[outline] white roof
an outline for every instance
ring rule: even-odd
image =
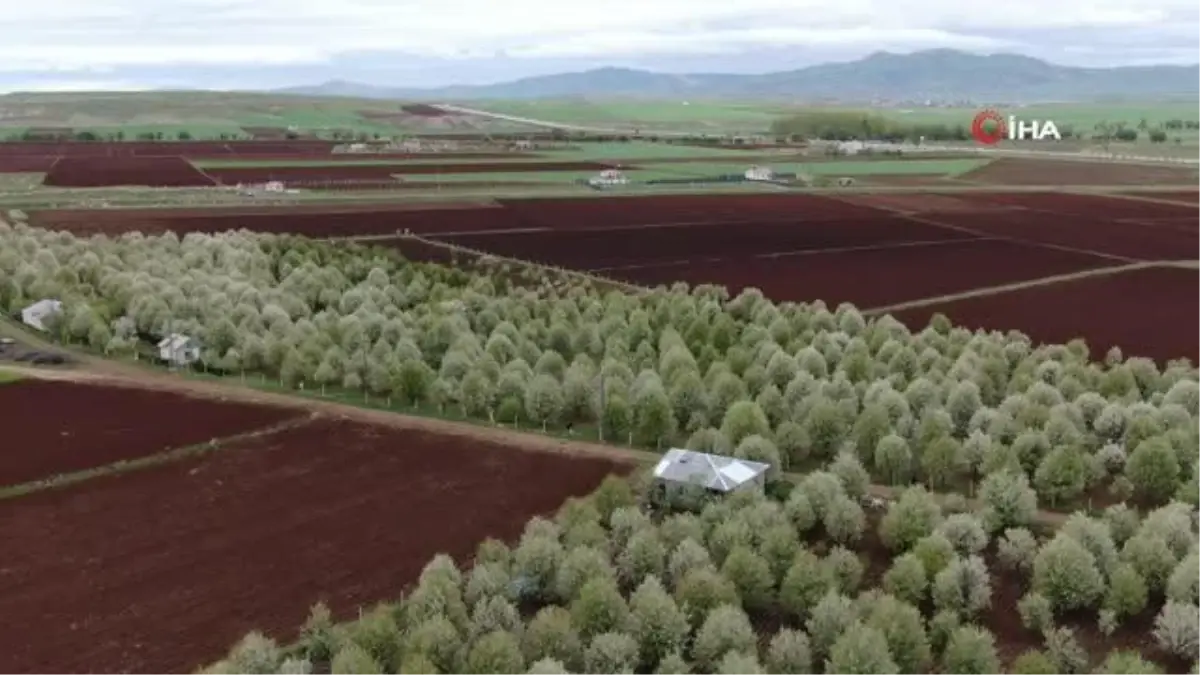
[[[47,312],[52,312],[61,310],[62,302],[55,299],[42,299],[26,307],[24,311],[36,313]]]
[[[189,336],[177,333],[173,333],[159,341],[158,348],[167,348],[173,350],[179,349],[184,347],[192,340]]]
[[[692,451],[684,449],[673,448],[667,452],[656,466],[654,472],[656,478],[673,482],[702,485],[707,488],[723,492],[731,491],[767,472],[770,467],[764,463]]]

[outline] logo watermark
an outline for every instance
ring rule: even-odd
[[[1003,140],[1061,140],[1062,137],[1054,121],[1026,120],[1010,115],[1006,117],[996,110],[990,109],[979,112],[972,121],[971,134],[976,141],[986,145],[993,145]]]

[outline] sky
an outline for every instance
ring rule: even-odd
[[[636,67],[665,72],[768,72],[859,58],[876,51],[907,52],[931,48],[952,48],[981,53],[1019,53],[1069,65],[1097,66],[1200,62],[1200,5],[1194,0],[1010,0],[996,3],[941,0],[605,0],[589,3],[554,0],[39,0],[9,3],[0,17],[0,90],[132,90],[154,88],[254,89],[311,84],[337,79],[400,87],[478,84],[604,66]]]

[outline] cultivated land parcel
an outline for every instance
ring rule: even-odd
[[[0,624],[13,638],[0,663],[8,671],[186,671],[214,661],[254,629],[214,670],[225,672],[1014,672],[1187,672],[1197,655],[1196,469],[1198,452],[1196,171],[1179,165],[972,156],[828,157],[819,147],[743,148],[534,137],[533,147],[458,127],[455,145],[340,154],[324,139],[0,144],[6,224],[0,225],[0,299],[11,312],[44,297],[62,298],[67,310],[45,335],[0,323],[4,336],[72,354],[77,365],[50,371],[0,363],[0,423],[12,431],[0,464],[0,520],[11,583],[0,585]],[[694,515],[636,509],[646,485],[638,470],[670,445],[734,454],[772,464],[770,496],[715,502]],[[204,344],[196,369],[168,372],[153,363],[153,339],[184,331]],[[629,182],[598,191],[579,182],[617,167]],[[776,170],[775,182],[735,181],[752,164]],[[722,115],[758,126],[751,113],[729,106]],[[316,102],[329,115],[347,115],[347,102]],[[428,107],[410,106],[407,118],[439,119]],[[613,117],[654,116],[613,106]],[[262,115],[300,120],[282,107]]]

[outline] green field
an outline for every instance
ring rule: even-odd
[[[926,175],[953,176],[973,170],[988,163],[990,159],[965,158],[960,159],[912,160],[867,160],[811,162],[766,162],[761,164],[778,173],[787,173],[826,176],[907,175]],[[657,169],[677,174],[707,176],[742,172],[743,167],[726,163],[689,162],[669,164],[642,164],[643,169]]]
[[[640,101],[537,100],[533,101],[485,101],[464,103],[465,106],[505,114],[567,124],[610,126],[620,128],[639,128],[644,132],[658,129],[678,131],[693,131],[697,134],[710,133],[734,133],[751,134],[764,133],[775,118],[789,114],[790,107],[782,104],[763,102],[687,101],[679,100]]]

